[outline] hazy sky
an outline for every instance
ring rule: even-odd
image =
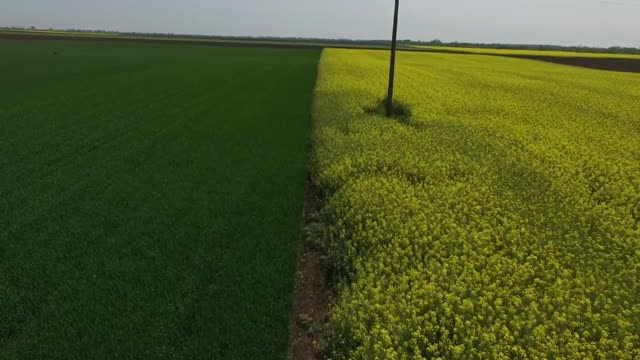
[[[217,35],[286,36],[337,38],[376,39],[389,38],[394,0],[123,0],[0,0],[0,26],[34,26],[46,28],[81,28],[147,32],[164,32]],[[446,41],[558,44],[563,45],[627,46],[640,47],[640,0],[401,0],[401,7],[399,37],[417,40],[430,40],[436,38]]]

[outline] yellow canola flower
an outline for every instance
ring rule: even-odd
[[[324,236],[329,261],[339,280],[340,295],[329,317],[328,359],[640,359],[640,100],[640,75],[582,69],[527,60],[444,54],[402,53],[398,56],[397,99],[411,107],[411,119],[391,120],[367,111],[384,97],[388,61],[386,52],[330,49],[323,53],[314,106],[314,179],[327,195],[321,215],[327,223]]]

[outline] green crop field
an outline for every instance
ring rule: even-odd
[[[333,276],[342,292],[330,314],[327,356],[332,359],[640,359],[640,88],[640,75],[591,70],[511,58],[445,54],[399,53],[396,98],[410,108],[411,116],[391,120],[376,114],[376,107],[385,94],[389,54],[382,52],[331,49],[323,52],[314,108],[314,179],[327,196],[321,216],[326,226],[323,237]]]
[[[381,107],[388,80],[388,52],[338,49],[313,50],[234,48],[162,44],[74,41],[9,40],[0,40],[3,87],[0,91],[0,358],[141,358],[284,359],[302,321],[302,333],[316,340],[327,359],[639,359],[640,351],[640,74],[595,70],[514,58],[420,52],[399,52],[395,94],[405,113],[389,120]],[[335,288],[329,301],[321,281],[301,287],[303,295],[331,303],[329,312],[292,313],[300,235],[313,247],[314,262]],[[610,57],[604,54],[446,48],[486,54]],[[306,231],[300,232],[307,166],[312,171],[306,210],[319,206],[319,212],[305,215]],[[308,165],[309,136],[314,147]]]
[[[0,93],[0,359],[178,358],[247,359],[285,358],[290,330],[301,209],[303,205],[310,109],[320,51],[224,48],[163,45],[78,42],[2,41],[0,45],[1,86]]]
[[[462,47],[430,46],[416,46],[413,48],[441,51],[456,51],[476,54],[495,55],[505,55],[538,56],[565,57],[603,58],[626,59],[633,59],[640,60],[640,55],[636,54],[625,54],[603,53],[576,52],[566,51],[529,50],[507,49],[474,48]]]
[[[33,35],[41,35],[58,36],[62,35],[71,36],[103,37],[117,37],[121,35],[117,33],[103,32],[91,32],[73,31],[53,30],[33,29],[35,30],[25,29],[0,29],[0,34],[10,34]]]
[[[128,40],[147,41],[154,41],[160,43],[163,41],[178,41],[193,44],[205,45],[234,44],[241,45],[249,47],[254,45],[280,47],[292,46],[293,47],[298,46],[324,48],[373,48],[388,49],[390,45],[380,44],[371,44],[345,41],[343,42],[328,42],[308,40],[304,41],[283,39],[279,40],[275,40],[266,38],[259,38],[249,39],[233,37],[224,38],[222,37],[210,37],[184,36],[178,35],[170,36],[157,34],[153,35],[138,34],[138,35],[122,33],[66,31],[44,30],[0,29],[0,35],[21,36],[46,36],[53,39],[66,38],[89,40],[93,38],[104,40],[110,39],[116,41]],[[402,44],[397,48],[402,49],[406,49],[411,47]]]

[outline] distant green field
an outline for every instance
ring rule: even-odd
[[[602,58],[640,59],[640,55],[628,54],[596,53],[579,52],[559,51],[531,50],[498,49],[478,48],[452,47],[434,46],[414,46],[415,48],[445,51],[458,51],[476,54],[499,55],[511,55],[534,56],[570,57]]]
[[[82,32],[59,31],[37,30],[20,30],[0,29],[0,34],[50,36],[56,38],[66,37],[83,38],[89,38],[93,37],[101,39],[110,38],[138,40],[173,41],[181,41],[197,43],[211,43],[215,44],[226,43],[231,43],[249,45],[301,46],[335,48],[375,48],[388,49],[390,45],[380,44],[371,44],[344,42],[301,41],[288,40],[284,39],[280,40],[263,39],[257,38],[253,39],[210,37],[204,37],[177,35],[176,36],[136,35],[120,33],[104,33]],[[399,48],[411,48],[400,43]]]
[[[116,37],[121,35],[117,33],[101,32],[84,32],[74,31],[74,32],[59,30],[45,30],[37,29],[33,30],[25,29],[0,29],[0,33],[18,34],[35,35],[69,35],[80,36],[111,37]]]
[[[0,90],[0,359],[180,358],[235,359],[286,358],[295,279],[298,236],[303,195],[310,105],[320,51],[313,51],[80,42],[1,41],[0,52],[3,85]]]

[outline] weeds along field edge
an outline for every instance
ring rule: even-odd
[[[327,225],[323,236],[330,265],[340,293],[328,323],[329,336],[325,351],[329,359],[355,359],[594,358],[630,359],[640,357],[640,284],[640,102],[640,75],[581,69],[524,60],[467,55],[399,53],[396,98],[411,107],[412,117],[404,121],[390,120],[367,111],[385,96],[388,58],[383,52],[327,49],[323,52],[314,107],[314,179],[327,195],[322,216]]]

